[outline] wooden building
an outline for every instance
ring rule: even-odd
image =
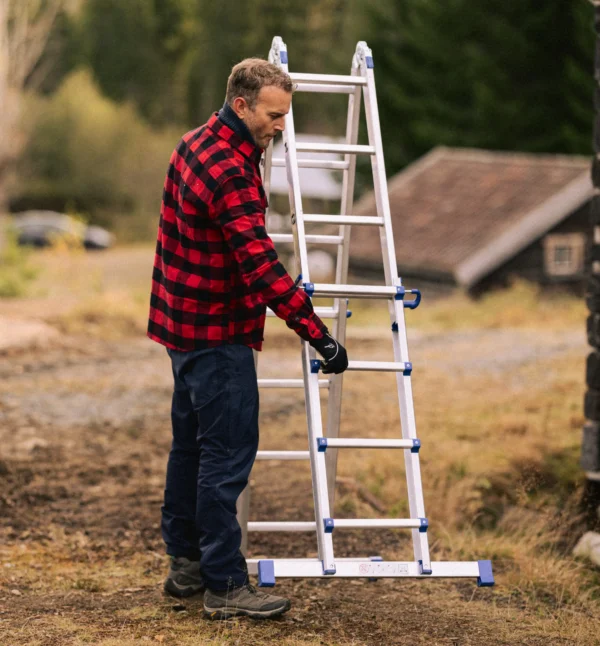
[[[585,285],[586,257],[590,227],[588,212],[593,190],[590,177],[590,160],[584,157],[511,153],[438,147],[389,180],[388,185],[398,269],[407,287],[453,288],[459,285],[475,295],[489,288],[507,284],[512,277],[520,277],[545,286],[563,285],[582,293]],[[381,274],[381,250],[379,232],[373,227],[355,227],[352,232],[351,253],[351,272],[371,282],[375,274]],[[360,215],[376,215],[375,199],[372,192],[362,197],[354,206],[353,213]]]

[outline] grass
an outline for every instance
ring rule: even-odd
[[[390,596],[392,607],[407,608],[412,599],[443,619],[457,616],[457,642],[432,639],[431,643],[498,644],[597,644],[600,610],[600,570],[570,556],[573,544],[583,531],[577,508],[584,477],[578,465],[581,434],[585,349],[556,346],[556,339],[584,331],[586,311],[582,299],[566,295],[545,296],[534,286],[522,282],[473,302],[461,294],[428,304],[425,294],[421,308],[406,312],[408,330],[423,333],[411,347],[414,397],[418,434],[422,440],[421,467],[433,560],[492,559],[498,586],[484,595],[448,582],[413,583],[382,582],[377,593]],[[196,605],[176,613],[171,602],[156,597],[165,568],[165,557],[147,550],[124,560],[96,554],[86,536],[54,528],[45,541],[21,546],[18,542],[0,548],[1,561],[19,565],[0,569],[0,586],[60,599],[58,615],[42,610],[9,634],[13,644],[100,644],[104,646],[151,644],[280,644],[284,646],[386,643],[386,637],[368,635],[376,629],[363,618],[354,633],[352,597],[360,599],[361,585],[351,589],[322,582],[293,590],[302,603],[313,595],[317,600],[296,629],[240,621],[221,625],[199,624]],[[144,335],[152,253],[151,247],[132,247],[91,256],[59,252],[43,254],[38,260],[45,268],[35,285],[42,297],[65,298],[66,307],[50,317],[64,333],[128,339]],[[407,514],[405,474],[401,457],[393,451],[340,452],[338,471],[341,482],[357,484],[338,490],[336,513],[357,517],[379,516],[370,501],[375,498],[389,516]],[[389,374],[349,374],[345,376],[341,434],[350,437],[396,437],[400,430],[394,378]],[[266,391],[260,448],[306,449],[304,410],[285,395],[274,398]],[[381,339],[361,333],[387,321],[386,307],[355,302],[349,329],[349,349],[357,358],[389,360],[389,346]],[[272,479],[285,478],[286,491],[300,491],[310,471],[306,465],[294,469],[258,463],[254,475],[260,496]],[[266,349],[258,366],[269,367],[269,351],[289,358],[296,341],[281,321],[269,320]],[[347,598],[328,615],[340,624],[339,641],[323,628],[312,628],[308,618],[328,601]],[[377,619],[387,638],[410,620],[411,611]],[[502,354],[513,352],[516,345],[539,339],[540,346],[523,360],[498,362]],[[407,539],[388,544],[386,558],[411,558]],[[508,337],[508,346],[496,347],[498,336],[484,336],[488,330],[502,330]],[[98,614],[73,611],[75,602],[85,606],[108,608]],[[125,442],[139,442],[139,433],[125,431]],[[483,633],[485,627],[493,626],[494,642]],[[484,357],[480,363],[468,363],[469,354]]]

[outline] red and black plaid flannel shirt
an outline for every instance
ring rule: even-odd
[[[241,344],[261,350],[267,305],[304,339],[321,338],[327,328],[314,312],[310,299],[302,289],[297,287],[278,259],[274,246],[265,229],[265,211],[267,203],[258,166],[262,152],[254,143],[240,137],[214,114],[205,125],[184,135],[172,155],[164,187],[153,274],[148,337],[170,348],[186,351],[228,344]]]

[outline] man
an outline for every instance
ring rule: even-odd
[[[325,373],[340,373],[348,366],[346,350],[331,337],[322,321],[316,316],[309,297],[293,281],[279,261],[264,226],[267,202],[259,171],[260,156],[273,137],[284,129],[284,119],[290,108],[293,87],[289,75],[262,59],[246,59],[234,67],[228,80],[225,105],[205,125],[184,135],[172,155],[164,187],[153,276],[148,337],[166,346],[172,363],[174,382],[172,409],[173,440],[168,462],[164,503],[162,510],[162,533],[172,565],[164,589],[175,596],[187,596],[204,591],[204,611],[213,618],[226,618],[237,614],[272,618],[290,609],[289,600],[260,592],[249,585],[245,560],[240,550],[241,530],[236,518],[236,502],[247,483],[258,447],[258,391],[252,349],[261,350],[267,305],[289,326],[321,353]]]

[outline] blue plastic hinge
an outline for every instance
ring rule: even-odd
[[[317,444],[319,453],[320,452],[325,452],[327,448],[328,443],[327,438],[317,438]]]
[[[319,372],[321,365],[321,361],[317,359],[310,361],[311,367],[311,373],[315,374]]]
[[[258,587],[274,587],[275,585],[274,563],[273,560],[258,560]]]
[[[303,286],[307,295],[310,297],[312,297],[314,293],[314,283],[310,282],[306,283],[303,283]]]
[[[334,528],[334,519],[332,518],[324,518],[323,520],[325,533],[332,533]]]
[[[477,580],[477,585],[480,587],[491,587],[495,583],[492,570],[492,565],[490,560],[478,560],[479,572],[479,576]]]
[[[391,328],[393,333],[394,332],[398,332],[399,330],[398,324],[397,322],[393,322]]]
[[[347,310],[346,313],[346,318],[350,318],[352,316],[352,312],[351,310]]]
[[[419,518],[420,522],[419,533],[423,533],[427,532],[428,528],[428,519],[426,518]]]
[[[421,443],[419,439],[413,439],[413,447],[411,448],[411,452],[414,453],[419,453],[421,447]]]
[[[406,376],[410,376],[412,372],[412,363],[410,362],[405,362],[404,364],[404,368],[403,375]]]
[[[288,56],[286,51],[280,51],[280,62],[283,64],[288,64]]]
[[[424,569],[422,560],[418,560],[420,574],[425,575],[431,575],[432,573],[432,569],[430,568],[425,568]]]
[[[406,292],[406,289],[402,286],[398,286],[397,285],[396,290],[395,300],[403,300]]]
[[[373,59],[371,56],[366,56],[365,59],[367,68],[374,68],[374,64]]]

